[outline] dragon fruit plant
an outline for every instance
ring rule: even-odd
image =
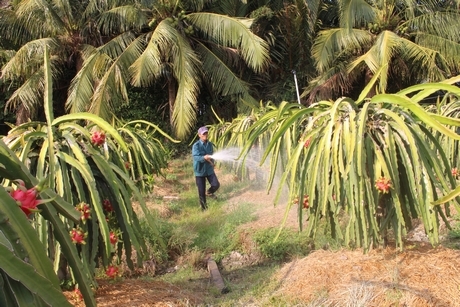
[[[52,267],[61,268],[60,276],[72,276],[73,281],[83,296],[86,306],[96,306],[93,290],[97,285],[95,281],[95,270],[100,264],[106,267],[116,261],[124,253],[128,267],[141,266],[143,257],[148,257],[137,217],[131,205],[133,199],[138,201],[150,226],[155,230],[156,222],[146,207],[142,192],[147,187],[142,183],[147,174],[158,173],[166,166],[166,152],[157,136],[175,141],[153,124],[142,121],[109,123],[97,116],[87,113],[75,113],[53,118],[49,54],[45,52],[45,97],[44,101],[46,122],[30,122],[12,128],[8,134],[0,140],[0,178],[1,188],[14,206],[14,211],[0,209],[4,226],[15,223],[19,229],[26,226],[29,232],[34,229],[34,238],[18,232],[19,240],[30,243],[28,238],[41,246],[42,251],[40,261],[34,261],[35,265],[47,264],[46,268],[36,271],[49,279],[54,288],[60,284]],[[19,275],[7,275],[33,291],[30,295],[35,296],[35,283],[31,285]],[[37,288],[39,299],[49,302],[55,291],[48,286],[49,292]],[[26,248],[24,253],[15,255],[21,259],[33,258],[34,250]],[[0,261],[0,267],[6,274],[10,274],[9,262]],[[16,306],[16,302],[7,302],[6,306]],[[52,306],[67,306],[53,301]],[[43,183],[41,190],[35,188],[39,183]],[[0,248],[8,249],[8,245],[0,244]],[[137,263],[133,262],[135,250]],[[20,212],[22,218],[16,219]],[[125,167],[128,161],[130,168]],[[16,299],[21,296],[10,296]]]
[[[367,97],[378,77],[377,73],[356,100],[345,97],[332,101],[320,101],[307,107],[297,103],[283,102],[276,107],[271,105],[257,110],[245,119],[239,118],[231,123],[221,122],[210,128],[210,132],[221,136],[226,146],[242,148],[240,158],[244,162],[255,146],[264,149],[259,164],[270,162],[270,174],[267,183],[267,190],[272,190],[275,177],[280,173],[275,203],[279,202],[283,190],[288,186],[290,192],[286,216],[292,206],[298,206],[299,227],[314,238],[322,219],[334,237],[348,246],[369,248],[386,244],[390,229],[397,246],[403,249],[403,240],[407,232],[412,229],[412,219],[421,219],[431,244],[439,244],[439,230],[440,220],[447,222],[450,204],[459,208],[460,187],[456,188],[456,173],[453,168],[460,163],[458,146],[460,137],[457,133],[460,122],[457,116],[430,113],[418,103],[439,90],[445,91],[450,102],[445,105],[454,104],[454,111],[460,114],[460,89],[452,84],[460,81],[460,76],[438,83],[430,83],[413,86],[394,94],[381,93],[372,97]],[[457,146],[447,152],[442,145],[442,139]],[[308,194],[308,209],[301,200]],[[452,159],[454,153],[457,160]]]

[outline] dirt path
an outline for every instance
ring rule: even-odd
[[[276,191],[271,191],[268,194],[264,187],[256,188],[250,188],[244,190],[244,191],[234,195],[229,198],[224,206],[228,210],[232,210],[238,207],[238,205],[245,203],[250,204],[254,210],[254,220],[240,226],[244,229],[263,229],[275,227],[280,227],[284,220],[284,227],[297,228],[298,224],[297,211],[297,206],[292,206],[291,208],[287,208],[287,196],[283,195],[280,197],[280,201],[275,205],[275,201]],[[224,183],[229,180],[228,176],[221,176]]]

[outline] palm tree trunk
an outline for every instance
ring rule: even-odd
[[[173,78],[169,78],[168,81],[168,92],[169,100],[168,98],[169,104],[169,116],[171,128],[174,127],[173,122],[173,114],[176,97],[177,87],[177,83],[175,79]]]
[[[20,104],[17,110],[16,115],[16,126],[20,125],[29,121],[31,117],[30,110],[31,109],[27,109],[23,104]]]

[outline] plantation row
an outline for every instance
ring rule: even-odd
[[[290,188],[290,206],[297,206],[300,229],[306,227],[307,234],[314,238],[320,221],[325,220],[333,236],[343,241],[347,246],[368,248],[385,244],[391,233],[400,249],[413,219],[421,219],[432,245],[438,244],[440,220],[447,222],[451,207],[458,211],[457,197],[460,193],[457,183],[459,151],[457,128],[460,124],[457,114],[460,107],[458,77],[438,83],[428,83],[410,87],[393,94],[379,94],[367,99],[379,76],[375,76],[356,100],[344,97],[333,101],[320,101],[307,107],[283,101],[277,106],[268,104],[230,122],[222,121],[210,127],[210,136],[220,148],[236,146],[243,148],[241,159],[258,148],[264,149],[260,157],[261,164],[269,158],[271,171],[267,188],[271,189],[277,171],[282,175],[277,197],[285,184]],[[156,232],[156,222],[145,206],[143,195],[150,189],[147,177],[166,168],[168,152],[163,146],[164,140],[176,141],[153,124],[143,121],[109,123],[94,114],[74,113],[55,118],[53,113],[49,54],[45,52],[45,108],[46,122],[28,122],[15,127],[0,141],[0,176],[2,180],[0,212],[0,255],[2,286],[0,304],[7,306],[30,304],[41,306],[69,306],[61,291],[59,276],[71,279],[88,306],[95,306],[94,292],[97,288],[95,273],[97,268],[104,267],[108,276],[115,278],[122,256],[132,270],[149,257],[137,216],[132,207],[132,200],[138,201],[151,229]],[[439,91],[443,93],[435,107],[423,108],[419,102]]]

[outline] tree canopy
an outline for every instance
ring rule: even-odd
[[[130,89],[142,87],[165,93],[143,102],[146,107],[167,105],[169,126],[176,136],[185,139],[193,131],[202,113],[201,102],[216,107],[217,102],[242,111],[249,106],[257,106],[260,100],[272,100],[277,103],[296,100],[296,91],[301,90],[303,103],[358,93],[376,73],[381,75],[372,92],[396,92],[403,86],[442,79],[459,74],[460,41],[458,1],[371,1],[359,0],[307,1],[175,0],[151,1],[139,0],[79,1],[23,0],[10,2],[0,10],[1,85],[5,90],[7,110],[16,113],[18,123],[40,116],[43,93],[43,51],[45,45],[49,47],[55,97],[54,106],[58,114],[84,111],[96,114],[107,120],[112,120],[114,110],[131,102]],[[298,84],[294,82],[293,71],[299,79]]]

